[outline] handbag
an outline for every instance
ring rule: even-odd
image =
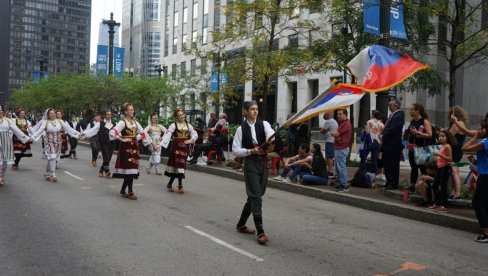
[[[432,156],[433,153],[437,153],[441,149],[442,145],[429,145],[431,146],[419,147],[415,147],[414,149],[414,153],[415,163],[418,165],[424,165],[428,162],[432,160],[436,160],[436,158]]]

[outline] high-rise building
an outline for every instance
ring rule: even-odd
[[[161,35],[162,31],[161,10],[161,0],[125,0],[123,1],[122,32],[122,47],[125,48],[125,66],[127,70],[131,70],[136,74],[144,76],[155,76],[157,73],[155,67],[163,62],[160,57],[161,49]]]
[[[19,88],[32,78],[34,72],[40,72],[37,76],[43,77],[65,70],[77,72],[83,72],[89,69],[90,41],[91,0],[15,0],[11,1],[0,1],[0,60],[0,102],[3,106],[14,90]]]
[[[105,24],[104,25],[102,20],[99,26],[99,30],[98,45],[104,45],[108,46],[109,44],[109,36],[108,32],[109,30],[109,26]],[[114,39],[113,44],[114,42],[114,47],[120,47],[119,37],[120,27],[115,25],[114,30]]]

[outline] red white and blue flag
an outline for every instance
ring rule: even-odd
[[[378,92],[387,90],[401,83],[418,71],[429,69],[429,66],[416,61],[407,55],[401,53],[392,49],[377,45],[373,45],[364,49],[354,58],[347,64],[347,66],[358,80],[358,84],[365,92]]]
[[[320,94],[292,117],[285,122],[284,126],[305,121],[320,114],[347,107],[357,102],[364,96],[364,92],[377,92],[387,90],[401,83],[418,71],[429,69],[429,66],[416,61],[406,55],[394,50],[382,46],[374,45],[364,49],[354,58],[347,65],[353,75],[359,80],[357,84],[349,84],[341,83],[336,86],[332,85],[325,91]]]

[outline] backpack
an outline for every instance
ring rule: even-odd
[[[364,177],[368,171],[367,171],[365,166],[360,166],[356,171],[351,181],[351,186],[356,187],[366,188],[367,187],[363,180]]]

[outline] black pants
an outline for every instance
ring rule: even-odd
[[[266,158],[259,159],[246,158],[244,162],[244,171],[247,200],[243,208],[240,220],[237,226],[240,227],[244,226],[251,213],[252,213],[257,232],[258,235],[264,233],[262,218],[262,197],[265,193],[268,180],[268,174]]]
[[[386,186],[388,186],[394,188],[398,188],[399,182],[399,175],[401,155],[402,153],[401,151],[395,152],[397,151],[387,151],[383,152],[382,157],[384,168],[386,180]]]
[[[98,154],[100,150],[100,144],[98,138],[98,136],[94,136],[90,138],[90,144],[92,152],[92,162],[96,161],[98,157]]]
[[[452,171],[450,166],[448,165],[446,166],[438,169],[433,184],[433,189],[435,197],[435,201],[436,205],[440,205],[445,206],[447,205],[447,183]]]
[[[202,144],[196,145],[194,150],[193,155],[191,162],[197,162],[198,156],[199,158],[202,152],[204,152],[205,153],[212,149],[213,145],[213,143],[204,143],[206,144]]]
[[[473,198],[472,203],[474,209],[480,226],[482,228],[488,228],[488,175],[481,175],[478,177],[477,184],[475,194]]]
[[[427,174],[426,173],[426,170],[424,165],[417,165],[415,162],[415,160],[414,151],[409,151],[408,155],[409,159],[409,163],[411,168],[410,178],[410,182],[411,184],[415,184],[417,182],[419,174],[418,173],[419,168],[421,173],[423,175]]]
[[[112,142],[101,142],[100,145],[100,150],[101,148],[103,162],[99,171],[101,174],[102,172],[109,173],[110,171],[109,166],[113,153],[113,149],[114,147]]]
[[[69,154],[71,156],[76,156],[76,149],[78,142],[79,141],[75,138],[69,136],[70,151]]]

